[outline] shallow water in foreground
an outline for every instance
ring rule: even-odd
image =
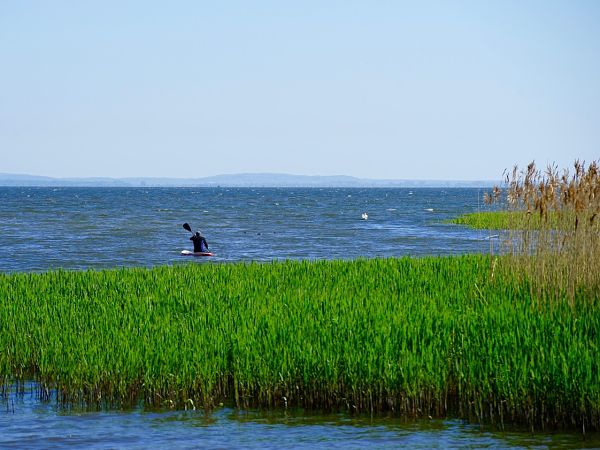
[[[243,448],[247,449],[298,448],[382,449],[389,448],[528,448],[549,449],[600,448],[600,434],[584,436],[580,433],[532,433],[524,431],[489,431],[459,420],[410,420],[386,417],[353,417],[341,414],[329,415],[305,414],[301,411],[240,411],[229,408],[220,408],[211,412],[199,411],[145,411],[141,408],[128,411],[86,411],[61,407],[54,402],[40,402],[36,397],[34,383],[27,383],[23,394],[11,393],[0,400],[0,448],[45,448],[50,449],[73,448],[212,448]]]

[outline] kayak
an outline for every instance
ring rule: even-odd
[[[181,253],[182,256],[194,256],[199,257],[204,256],[208,257],[209,256],[214,256],[213,253],[209,252],[194,252],[187,250],[182,250]]]

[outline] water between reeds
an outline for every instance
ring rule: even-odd
[[[38,448],[51,449],[74,448],[242,448],[249,449],[290,448],[309,449],[320,448],[335,449],[438,448],[530,448],[551,449],[600,448],[600,434],[560,433],[532,433],[521,429],[507,429],[500,431],[456,420],[415,420],[378,416],[350,416],[343,414],[307,414],[301,410],[274,411],[242,410],[224,407],[209,411],[193,411],[145,410],[140,407],[127,410],[86,410],[61,406],[51,402],[40,402],[36,395],[36,384],[27,382],[22,393],[12,393],[0,398],[0,448]]]

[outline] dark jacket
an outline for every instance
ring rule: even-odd
[[[197,233],[189,239],[193,241],[194,247],[194,252],[209,252],[209,249],[208,244],[206,240],[203,236],[198,233]]]

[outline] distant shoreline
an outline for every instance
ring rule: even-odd
[[[499,181],[485,180],[466,181],[462,180],[390,180],[366,179],[347,176],[313,176],[282,174],[241,174],[221,175],[198,178],[156,178],[149,177],[115,178],[59,178],[21,174],[14,174],[0,173],[0,187],[254,187],[283,187],[298,188],[305,187],[328,188],[372,188],[376,187],[383,188],[487,188],[500,184]]]

